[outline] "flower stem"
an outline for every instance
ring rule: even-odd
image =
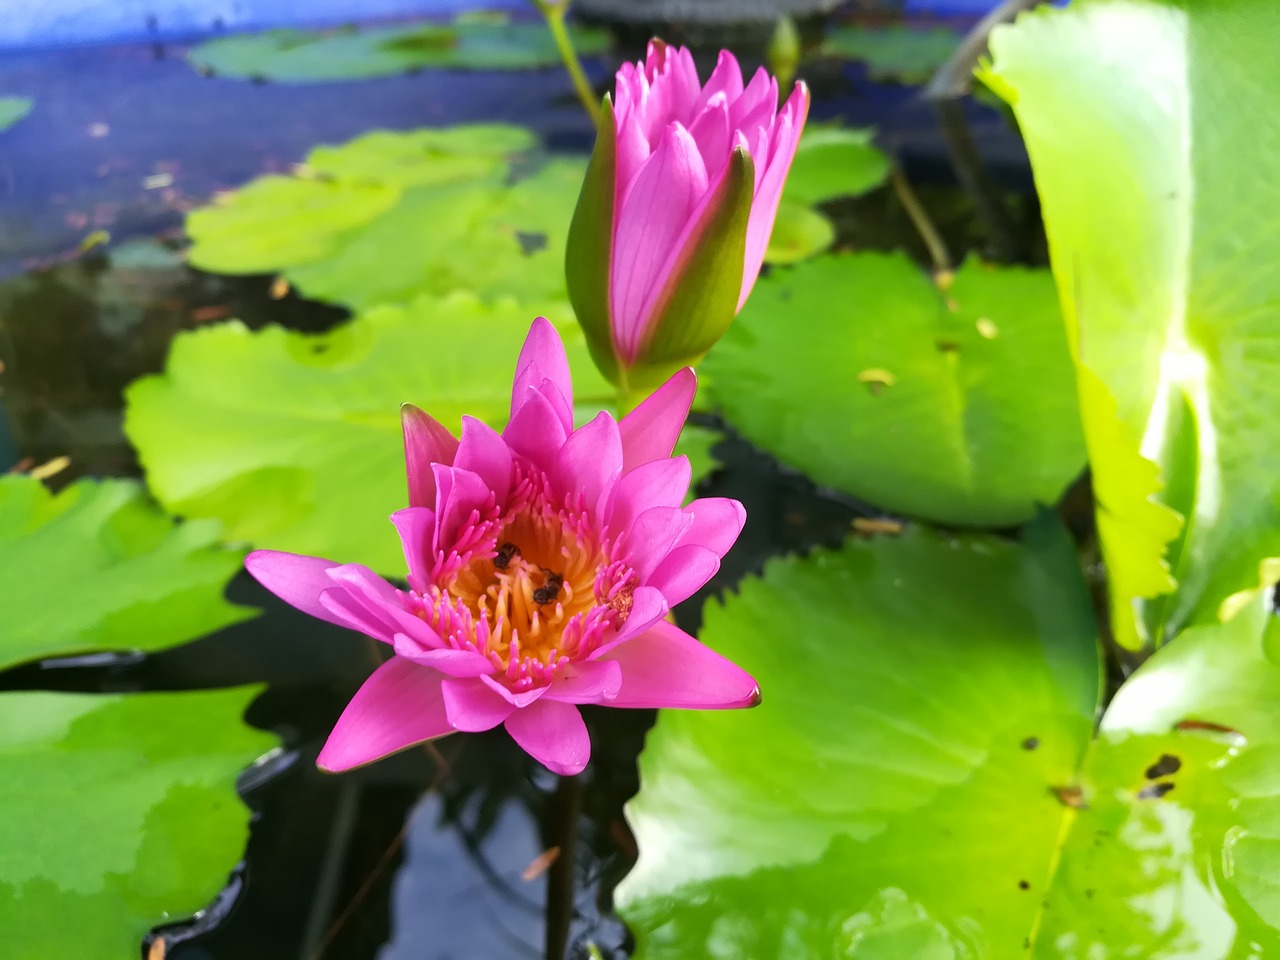
[[[565,22],[570,0],[532,0],[543,15],[556,44],[558,51],[584,109],[594,125],[598,126],[599,118],[599,109],[594,91],[587,79],[580,60],[574,47]]]
[[[950,256],[944,241],[929,217],[908,181],[897,164],[893,163],[890,169],[890,181],[894,190],[925,245],[933,262],[936,271],[945,271],[951,268]]]

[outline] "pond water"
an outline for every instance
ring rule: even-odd
[[[281,734],[287,751],[241,785],[255,816],[245,861],[222,897],[199,921],[164,930],[176,960],[507,958],[587,954],[590,943],[608,958],[628,955],[629,933],[610,908],[610,891],[634,861],[635,847],[621,809],[637,788],[635,760],[654,716],[646,711],[586,711],[595,751],[588,773],[566,788],[527,758],[502,731],[446,739],[337,778],[316,772],[314,759],[341,708],[378,661],[373,642],[302,616],[240,574],[228,588],[231,600],[264,609],[262,616],[166,653],[24,666],[0,676],[0,688],[100,691],[181,690],[255,682],[269,685],[248,713],[250,723]],[[586,152],[592,133],[559,69],[482,73],[426,70],[409,76],[295,86],[202,78],[186,64],[181,46],[140,45],[15,54],[0,69],[2,92],[34,97],[40,108],[0,138],[0,352],[3,367],[0,470],[70,456],[55,485],[82,475],[139,475],[139,464],[121,429],[122,390],[132,379],[161,369],[175,333],[234,315],[253,327],[273,323],[311,332],[341,323],[345,312],[274,291],[271,277],[230,278],[199,273],[181,261],[181,225],[185,211],[264,172],[286,170],[317,143],[340,142],[368,130],[479,121],[515,121],[533,128],[553,151]],[[716,451],[723,465],[699,492],[742,499],[752,520],[715,581],[678,611],[682,626],[696,628],[701,603],[774,555],[840,541],[853,518],[872,511],[821,490],[730,435]],[[805,73],[814,90],[813,117],[878,128],[877,142],[900,161],[958,256],[981,235],[972,209],[954,183],[933,112],[911,87],[871,82],[859,66],[822,63]],[[884,188],[833,209],[843,242],[859,248],[907,249],[924,262],[925,251],[892,193]],[[1032,205],[1030,175],[1017,137],[994,111],[967,106],[975,137],[998,182],[1018,203]],[[110,243],[81,254],[76,247],[91,230],[109,231]],[[599,59],[587,64],[592,81],[604,88],[611,68]],[[1035,227],[1027,227],[1027,250],[1037,250]]]

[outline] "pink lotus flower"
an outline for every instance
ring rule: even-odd
[[[670,456],[694,395],[694,372],[684,369],[618,423],[606,412],[574,430],[572,386],[563,345],[550,322],[535,320],[517,365],[509,424],[501,434],[472,418],[463,418],[461,441],[421,410],[406,405],[403,418],[410,506],[391,517],[403,543],[410,590],[397,589],[364,567],[274,551],[255,551],[246,560],[247,569],[269,590],[308,614],[390,643],[395,654],[370,677],[347,706],[317,760],[324,770],[342,771],[454,731],[482,731],[501,724],[528,753],[558,774],[576,774],[589,759],[590,740],[576,704],[597,703],[623,707],[733,708],[757,704],[759,689],[752,676],[664,619],[672,606],[691,595],[713,575],[744,524],[745,512],[737,500],[701,498],[682,508],[691,478],[687,458]]]
[[[570,232],[565,265],[570,297],[601,370],[623,389],[656,384],[677,367],[696,361],[718,340],[746,300],[760,272],[784,186],[808,112],[809,93],[800,82],[779,113],[777,82],[761,68],[746,85],[734,55],[724,50],[705,87],[701,85],[690,52],[654,40],[644,63],[624,64],[617,74],[616,109],[606,97],[598,137]]]

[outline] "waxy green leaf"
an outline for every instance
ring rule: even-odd
[[[407,303],[423,293],[445,294],[461,288],[487,295],[561,300],[565,297],[562,264],[570,211],[583,177],[580,160],[555,159],[509,184],[513,161],[536,146],[536,140],[524,129],[499,123],[401,132],[375,131],[341,145],[316,147],[292,176],[261,177],[188,216],[187,231],[193,241],[188,261],[203,270],[228,273],[270,273],[279,271],[306,296],[360,308],[386,302]]]
[[[1044,8],[992,33],[993,65],[983,77],[1011,103],[1027,142],[1040,195],[1072,348],[1079,362],[1084,429],[1089,442],[1103,553],[1109,573],[1113,633],[1125,646],[1157,645],[1188,626],[1216,622],[1227,599],[1280,577],[1280,553],[1280,427],[1269,413],[1280,401],[1280,275],[1273,268],[1280,246],[1267,212],[1280,204],[1280,166],[1272,92],[1280,83],[1280,63],[1271,51],[1280,28],[1280,6],[1266,0],[1195,3],[1154,0],[1080,1],[1065,10]]]
[[[353,26],[322,32],[287,29],[212,39],[193,49],[187,57],[197,70],[223,77],[301,83],[347,80],[390,75],[427,68],[491,70],[518,70],[557,64],[561,60],[553,37],[542,23],[509,23],[503,15],[458,18],[453,23],[425,24],[360,29]],[[571,33],[576,50],[583,56],[598,55],[608,47],[608,35],[599,30],[573,28]]]
[[[924,83],[950,57],[962,40],[958,32],[942,27],[922,30],[903,26],[876,28],[851,25],[833,30],[824,41],[821,50],[865,63],[870,77],[875,80],[909,83]]]
[[[223,691],[116,696],[31,692],[0,694],[0,929],[3,933],[3,955],[12,960],[48,960],[55,957],[137,958],[145,934],[154,926],[184,919],[207,907],[226,884],[246,845],[250,812],[236,797],[237,773],[276,745],[274,736],[246,727],[240,719],[256,688]]]
[[[152,490],[167,508],[184,517],[218,517],[231,538],[272,548],[362,563],[386,574],[402,574],[404,561],[389,515],[407,504],[399,410],[401,402],[414,402],[456,432],[463,413],[499,426],[506,420],[516,359],[536,311],[506,299],[489,305],[466,293],[443,298],[421,298],[408,307],[380,306],[327,333],[311,336],[271,326],[254,332],[234,321],[185,333],[175,339],[165,373],[136,381],[127,392],[126,431],[140,454]],[[559,327],[568,348],[578,404],[600,406],[612,399],[612,391],[594,371],[581,335],[564,303],[539,305]]]
[[[1074,960],[1096,956],[1215,960],[1268,955],[1280,947],[1276,823],[1280,821],[1280,669],[1265,651],[1280,635],[1267,609],[1257,603],[1228,624],[1191,630],[1141,668],[1118,693],[1095,739],[1093,731],[1101,684],[1091,605],[1070,541],[1045,517],[1028,529],[1020,546],[993,539],[948,539],[920,530],[772,563],[736,596],[706,610],[702,639],[761,678],[763,704],[746,714],[663,711],[641,757],[641,791],[627,809],[640,849],[639,863],[617,892],[618,907],[638,938],[637,960],[692,957],[815,957]]]
[[[972,258],[941,288],[902,254],[827,254],[762,278],[733,326],[704,362],[711,399],[748,440],[817,480],[885,509],[949,523],[980,525],[1012,525],[1033,515],[1036,503],[1054,503],[1085,466],[1071,366],[1051,278],[1045,271],[990,267]]]
[[[140,484],[127,480],[78,480],[55,496],[38,480],[24,475],[0,476],[0,597],[4,598],[0,619],[0,669],[39,657],[98,651],[157,650],[176,645],[253,616],[257,611],[228,604],[221,595],[226,583],[240,567],[245,552],[219,547],[220,526],[210,521],[175,524],[150,501]]]
[[[802,135],[784,187],[783,199],[799,204],[813,205],[844,197],[858,196],[883,184],[889,173],[889,159],[872,144],[873,131],[868,129],[853,129],[811,126]]]

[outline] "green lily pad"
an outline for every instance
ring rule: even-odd
[[[1135,0],[1121,4],[1084,1],[1065,9],[1044,8],[992,33],[993,66],[982,77],[1012,104],[1032,158],[1067,323],[1080,364],[1084,429],[1090,446],[1100,537],[1109,576],[1114,634],[1126,646],[1157,645],[1189,625],[1215,622],[1231,609],[1223,602],[1280,577],[1280,424],[1264,413],[1280,404],[1276,359],[1280,354],[1280,242],[1266,213],[1280,203],[1280,156],[1268,131],[1274,127],[1274,90],[1280,82],[1280,63],[1271,53],[1271,41],[1280,31],[1280,6],[1265,0],[1196,4]]]
[[[925,83],[941,65],[947,61],[959,45],[960,37],[955,31],[945,28],[918,29],[902,26],[892,26],[880,28],[845,26],[830,32],[823,45],[822,51],[865,63],[871,79],[912,84]]]
[[[223,587],[239,568],[245,552],[219,547],[220,527],[212,521],[175,524],[150,501],[140,484],[126,480],[79,480],[54,496],[36,479],[21,475],[0,476],[0,596],[5,597],[0,634],[0,669],[37,657],[105,650],[160,650],[254,616],[257,611],[228,604],[222,597]]]
[[[827,254],[762,278],[732,328],[704,361],[712,398],[746,439],[817,480],[890,511],[955,524],[1007,526],[1030,518],[1037,503],[1054,503],[1085,465],[1072,370],[1052,282],[1048,272],[988,266],[973,258],[963,264],[944,292],[902,254]]]
[[[361,309],[384,303],[406,304],[423,294],[445,294],[464,288],[486,297],[515,297],[533,303],[566,299],[563,260],[568,227],[586,167],[579,158],[554,158],[511,182],[511,162],[537,144],[523,128],[494,124],[405,132],[376,131],[337,147],[316,147],[294,175],[262,177],[187,217],[191,264],[207,271],[240,274],[281,272],[304,295]]]
[[[367,226],[345,233],[324,256],[286,267],[283,274],[303,295],[362,309],[385,303],[407,304],[421,294],[446,294],[456,290],[468,290],[486,298],[513,296],[530,304],[565,300],[564,253],[568,227],[586,167],[579,159],[555,159],[511,186],[475,181],[408,190],[396,206]]]
[[[835,226],[827,216],[807,206],[783,200],[780,204],[765,256],[765,262],[774,265],[791,264],[814,256],[827,250],[835,240],[836,234]]]
[[[761,678],[764,704],[747,714],[662,711],[641,758],[641,791],[627,809],[640,849],[639,863],[617,891],[618,907],[637,935],[637,960],[692,957],[832,957],[985,960],[1130,956],[1162,960],[1266,956],[1279,947],[1280,902],[1272,879],[1280,867],[1277,733],[1280,725],[1280,669],[1263,655],[1261,605],[1230,624],[1187,635],[1139,670],[1115,699],[1097,739],[1092,738],[1100,669],[1090,606],[1070,542],[1042,520],[1020,546],[989,539],[948,540],[920,530],[771,564],[737,596],[707,609],[702,639]]]
[[[506,178],[511,160],[537,144],[531,134],[522,128],[497,123],[403,132],[375,131],[341,145],[316,147],[292,176],[266,175],[235,191],[219,196],[214,204],[191,212],[185,227],[192,242],[188,262],[201,269],[223,273],[269,273],[330,255],[351,231],[375,221],[400,202],[406,189],[459,183],[484,184],[491,190]]]
[[[209,40],[189,52],[189,60],[199,71],[225,77],[263,79],[289,83],[302,83],[357,79],[390,75],[426,68],[490,70],[520,70],[559,64],[559,52],[546,26],[539,22],[511,23],[502,18],[460,18],[448,24],[423,24],[365,29],[349,27],[323,33],[288,29]],[[598,55],[608,48],[608,36],[601,30],[574,27],[570,32],[576,49],[583,56]]]
[[[889,159],[872,144],[873,131],[869,129],[854,129],[816,127],[804,131],[784,188],[783,200],[806,205],[820,204],[837,198],[858,196],[881,185],[889,174]]]
[[[33,102],[30,98],[13,96],[2,96],[0,100],[0,131],[5,130],[26,116],[32,108]]]
[[[1025,548],[988,538],[948,540],[918,529],[800,558],[776,560],[722,604],[708,604],[700,639],[740,663],[762,682],[763,704],[750,712],[703,713],[663,711],[641,757],[641,791],[626,810],[640,846],[640,862],[617,890],[618,907],[638,937],[637,958],[811,956],[951,957],[938,946],[952,939],[945,927],[964,906],[984,930],[1014,929],[1021,944],[1039,900],[1017,889],[1021,877],[1041,881],[1064,814],[1049,785],[1070,783],[1088,742],[1099,692],[1093,624],[1071,546],[1051,525]],[[899,927],[890,951],[855,953],[854,945]],[[928,948],[918,953],[902,949],[907,941]]]
[[[212,692],[111,696],[46,693],[0,693],[0,810],[0,929],[4,930],[5,956],[18,960],[46,960],[53,957],[138,957],[143,938],[151,927],[191,916],[211,903],[242,856],[251,812],[237,799],[235,785],[238,772],[277,744],[274,736],[246,727],[240,720],[257,687]]]
[[[127,391],[126,431],[139,452],[152,490],[164,506],[180,516],[220,518],[229,537],[256,545],[362,563],[382,572],[401,573],[404,559],[388,516],[406,503],[399,406],[412,401],[454,430],[465,413],[500,427],[507,415],[514,364],[536,311],[508,300],[486,305],[470,294],[458,293],[446,298],[421,298],[408,307],[379,306],[326,334],[308,335],[273,327],[252,331],[235,321],[183,333],[175,339],[165,372],[134,382]],[[598,407],[612,401],[612,390],[594,370],[580,331],[564,303],[547,312],[563,334],[574,374],[577,401]]]

